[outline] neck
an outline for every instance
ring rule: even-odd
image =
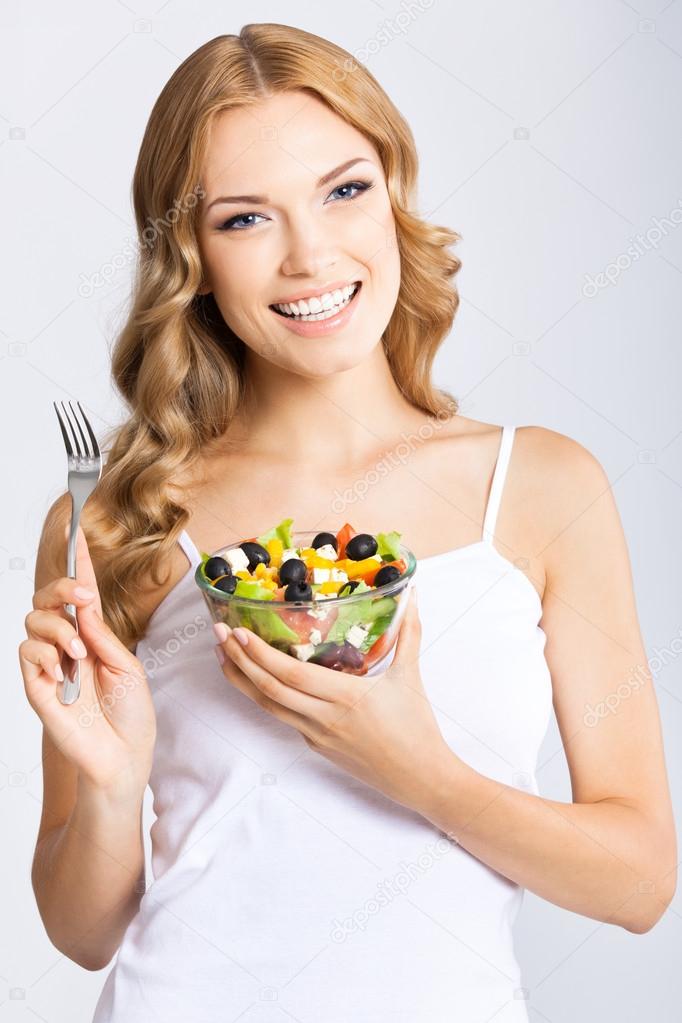
[[[248,351],[245,369],[248,382],[246,399],[229,431],[231,439],[236,439],[241,453],[262,457],[275,457],[281,461],[305,465],[313,464],[343,466],[363,461],[366,456],[394,439],[402,429],[415,429],[428,418],[426,414],[409,403],[393,379],[382,344],[378,343],[366,360],[350,369],[322,377],[308,377],[284,370]]]

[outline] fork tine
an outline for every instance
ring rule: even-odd
[[[84,412],[80,404],[77,400],[77,404],[81,412],[82,417],[92,442],[95,458],[100,458],[100,451],[96,437],[92,429],[88,419]]]
[[[61,404],[68,423],[77,453],[78,457],[83,457],[83,453],[81,450],[80,444],[67,409],[62,400]]]
[[[69,400],[69,405],[83,442],[84,454],[85,457],[92,457],[89,447],[78,416],[73,407],[73,404]]]
[[[53,405],[58,418],[60,427],[67,451],[68,457],[73,457],[73,452],[70,441],[57,405],[53,400]]]

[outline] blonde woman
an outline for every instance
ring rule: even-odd
[[[431,364],[456,315],[457,232],[424,222],[415,211],[417,159],[409,126],[369,72],[333,43],[284,24],[252,24],[204,44],[176,69],[152,109],[133,180],[140,249],[131,313],[113,351],[113,379],[131,411],[110,440],[105,470],[78,532],[78,582],[64,578],[68,495],[58,498],[46,518],[38,555],[35,598],[19,653],[28,698],[44,724],[44,804],[32,875],[39,910],[52,943],[87,970],[103,969],[117,955],[97,1005],[95,1023],[231,1021],[510,1023],[529,1019],[511,933],[525,887],[568,910],[642,934],[655,925],[675,888],[675,841],[655,694],[646,667],[623,532],[604,469],[580,443],[543,427],[490,424],[464,418],[455,399],[431,383]],[[202,553],[260,533],[289,515],[299,529],[399,530],[418,558],[419,609],[412,603],[389,666],[371,677],[357,677],[297,661],[244,630],[215,634],[193,575]],[[574,801],[564,804],[538,795],[536,757],[554,707],[571,773]],[[54,693],[64,657],[81,657],[84,682],[79,703],[63,707]],[[147,783],[154,793],[152,883],[146,889],[141,813]],[[612,715],[598,711],[637,668],[646,675]],[[85,648],[78,654],[62,604],[77,603]]]

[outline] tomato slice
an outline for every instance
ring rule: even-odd
[[[334,608],[328,608],[328,614],[323,618],[317,618],[302,610],[279,608],[277,612],[282,621],[297,634],[299,643],[305,643],[309,642],[311,632],[316,629],[321,633],[321,641],[325,640],[328,633],[338,614],[338,610]],[[327,600],[322,600],[320,604],[326,604]],[[334,599],[329,597],[330,602]]]
[[[368,667],[378,662],[390,649],[392,645],[390,626],[375,642],[366,653],[365,656]]]
[[[345,523],[343,527],[338,532],[336,537],[337,541],[337,561],[345,558],[346,546],[349,541],[356,533],[353,527],[350,523]]]

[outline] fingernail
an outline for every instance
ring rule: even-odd
[[[216,637],[221,644],[226,641],[229,635],[230,629],[224,622],[213,623],[213,629]]]
[[[53,673],[56,680],[60,682],[64,680],[64,675],[62,670],[60,664],[56,664],[53,669]]]
[[[70,644],[70,648],[73,653],[76,657],[82,658],[87,656],[87,651],[84,645],[80,639],[74,638]]]
[[[246,646],[248,643],[248,635],[245,629],[239,627],[233,630],[233,634],[237,639],[241,645]]]
[[[216,645],[214,648],[218,661],[221,666],[224,664],[226,658],[223,650],[220,645]]]
[[[94,598],[95,594],[90,590],[86,588],[79,585],[80,586],[75,587],[74,594],[80,599],[90,599]]]

